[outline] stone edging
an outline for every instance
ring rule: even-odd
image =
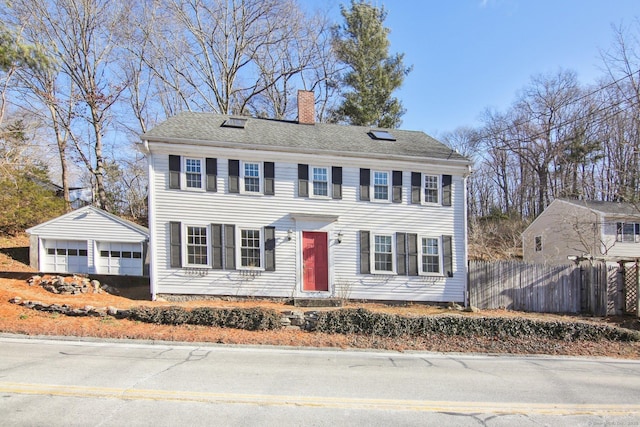
[[[48,304],[38,301],[23,300],[20,296],[9,299],[9,302],[23,307],[39,311],[62,314],[67,316],[80,317],[105,317],[109,316],[118,319],[128,319],[131,313],[130,310],[116,308],[112,306],[106,307],[95,307],[88,305],[81,308],[74,308],[66,304]],[[311,331],[314,330],[317,323],[318,315],[318,311],[309,311],[305,312],[289,310],[280,311],[280,320],[282,327],[289,329],[294,329]]]

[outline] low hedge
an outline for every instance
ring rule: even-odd
[[[129,319],[149,323],[169,325],[176,325],[187,324],[251,330],[271,330],[281,328],[280,315],[274,310],[259,308],[250,308],[246,309],[238,308],[229,309],[221,308],[202,307],[189,310],[177,306],[163,307],[145,307],[141,306],[130,310]]]
[[[582,340],[595,341],[601,340],[620,341],[640,341],[640,333],[634,331],[603,325],[598,325],[580,322],[540,321],[522,318],[451,316],[406,317],[374,312],[363,309],[343,309],[319,313],[315,330],[320,332],[344,334],[361,334],[387,337],[410,336],[421,336],[433,334],[443,334],[447,336],[466,335],[492,336],[501,339],[534,337],[570,341]]]

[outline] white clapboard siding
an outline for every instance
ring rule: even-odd
[[[126,225],[122,222],[115,221],[111,216],[103,214],[96,208],[88,206],[61,216],[52,220],[29,229],[30,233],[44,238],[53,239],[76,240],[84,241],[90,236],[91,240],[106,241],[129,242],[140,242],[145,241],[147,237],[144,232],[140,231],[134,227]]]
[[[157,294],[198,294],[285,297],[301,296],[301,278],[296,259],[300,250],[300,236],[295,232],[291,241],[287,240],[287,229],[297,230],[291,214],[320,214],[337,216],[339,221],[319,224],[316,230],[329,232],[330,290],[333,296],[360,299],[434,301],[464,301],[466,286],[466,257],[464,181],[461,174],[452,176],[452,207],[411,205],[411,172],[421,170],[425,166],[405,164],[402,169],[390,162],[378,161],[369,168],[384,170],[403,170],[403,203],[377,203],[358,200],[359,170],[347,157],[301,159],[299,163],[343,167],[342,200],[305,198],[298,197],[298,164],[293,162],[275,161],[275,196],[235,194],[228,193],[228,159],[216,156],[216,152],[199,152],[199,156],[217,158],[218,192],[192,191],[168,189],[168,153],[151,151],[150,160],[153,188],[153,216],[155,231],[152,237],[155,253],[155,285]],[[169,265],[169,224],[172,220],[190,225],[207,226],[212,223],[232,224],[238,227],[255,227],[274,226],[276,230],[276,271],[252,275],[247,272],[205,269],[172,269]],[[405,232],[438,237],[445,235],[453,236],[454,277],[415,277],[391,275],[359,275],[359,230],[390,233]],[[259,152],[254,158],[232,157],[241,160],[256,160],[261,158]],[[338,244],[336,238],[338,231],[343,235],[342,243]]]

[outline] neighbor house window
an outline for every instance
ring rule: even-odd
[[[262,264],[261,259],[262,255],[261,240],[261,231],[258,229],[242,229],[240,239],[240,263],[241,267],[252,268],[261,268]]]
[[[328,197],[329,179],[329,173],[327,167],[312,167],[312,178],[313,196],[321,196]]]
[[[640,242],[640,223],[628,223],[618,222],[616,225],[617,232],[616,233],[616,240],[620,242]]]
[[[440,247],[438,238],[421,238],[421,271],[424,273],[434,273],[439,274],[441,270],[440,267]]]
[[[374,272],[394,272],[393,263],[394,256],[393,251],[393,239],[391,235],[374,235]]]
[[[260,163],[255,163],[243,162],[243,169],[244,191],[252,193],[258,193],[261,191],[260,178]]]
[[[538,252],[542,251],[542,236],[536,236],[535,239],[535,251]]]
[[[189,265],[208,265],[207,227],[186,226],[187,263]]]
[[[374,200],[389,200],[389,172],[377,171],[373,171],[373,190]]]
[[[423,184],[424,182],[424,203],[432,203],[436,204],[439,203],[439,177],[435,175],[424,175]]]
[[[185,158],[185,173],[186,187],[189,188],[202,189],[202,159]]]

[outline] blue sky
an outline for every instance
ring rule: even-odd
[[[575,70],[581,83],[586,85],[595,84],[604,73],[599,52],[611,48],[614,37],[612,25],[631,25],[640,14],[640,0],[370,0],[376,6],[384,5],[388,15],[384,25],[390,29],[391,53],[404,52],[406,65],[413,65],[413,71],[406,77],[404,85],[396,94],[407,110],[401,128],[424,131],[435,136],[462,126],[475,126],[479,124],[479,117],[485,109],[492,108],[502,111],[512,103],[518,91],[528,84],[532,75],[567,69]],[[339,4],[350,4],[350,0],[302,0],[303,4],[328,10],[335,22],[342,22]]]

